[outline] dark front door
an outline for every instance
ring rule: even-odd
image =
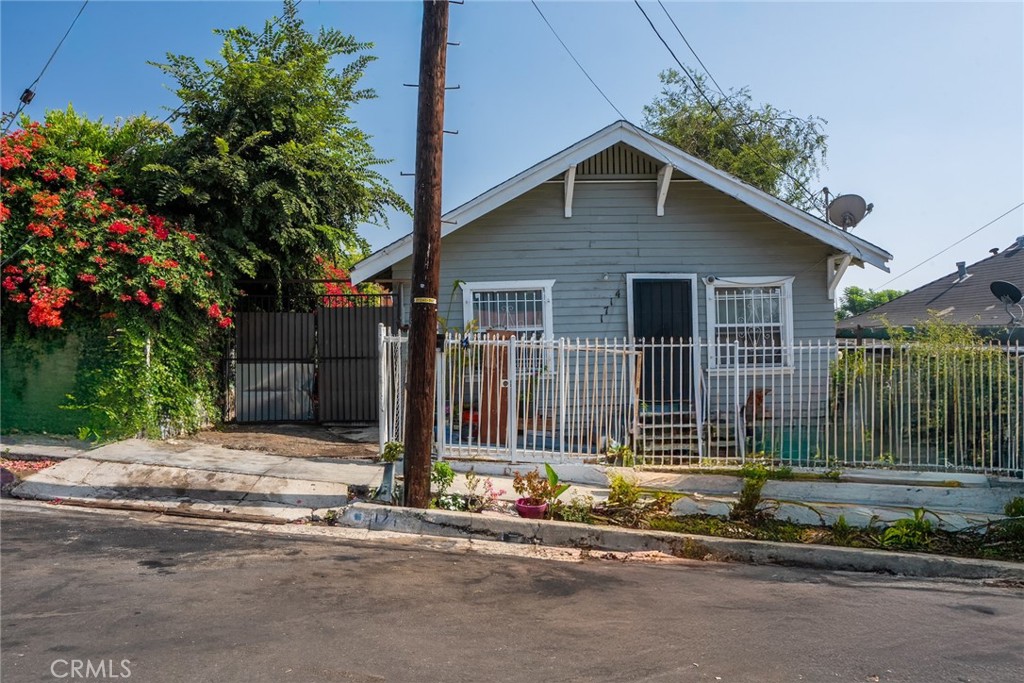
[[[693,335],[692,282],[687,279],[634,279],[632,295],[634,336],[637,341],[643,340],[644,354],[641,399],[653,408],[676,411],[687,408],[691,397],[691,351],[689,345]]]

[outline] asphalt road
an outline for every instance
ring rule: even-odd
[[[751,681],[1013,682],[1024,680],[1024,592],[1015,587],[710,563],[636,564],[596,560],[572,563],[432,550],[419,546],[241,533],[192,525],[4,501],[0,507],[2,590],[0,677],[6,682],[100,680],[209,682],[434,681]]]

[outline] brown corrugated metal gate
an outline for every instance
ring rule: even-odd
[[[377,335],[380,323],[392,330],[397,323],[399,308],[391,295],[370,295],[357,297],[322,297],[325,304],[310,311],[266,312],[239,312],[235,314],[234,385],[234,418],[238,423],[275,422],[369,423],[377,421],[379,392],[378,369],[379,358]]]

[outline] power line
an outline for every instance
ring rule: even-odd
[[[691,82],[697,92],[708,104],[723,123],[730,125],[718,107],[707,95],[687,68],[678,57],[657,28],[647,13],[640,4],[638,0],[634,0],[634,3],[641,12],[658,38]],[[812,207],[819,208],[818,204],[819,200],[816,194],[812,193],[807,187],[784,168],[762,156],[755,146],[748,147],[762,162],[779,170],[810,198]],[[708,76],[717,85],[709,71]],[[684,41],[689,45],[684,36]]]
[[[25,90],[21,96],[19,106],[3,131],[6,135],[11,126],[16,121],[18,116],[31,101],[34,97],[35,93],[33,89],[38,83],[45,73],[68,36],[76,24],[90,0],[84,0],[78,12],[66,31],[50,55],[48,59],[39,73],[29,86]]]
[[[713,83],[721,95],[726,98],[725,90],[720,86],[687,39],[680,29],[667,9],[662,2],[658,0],[658,3],[687,47]]]
[[[534,0],[531,0],[531,3],[555,37],[582,72],[610,106],[614,109],[621,119],[625,120],[626,118],[594,80],[580,62],[573,54],[571,50],[561,38],[555,29]]]
[[[880,285],[879,289],[883,288],[920,267],[929,261],[946,252],[1005,217],[1014,211],[1024,206],[1023,201],[1004,213],[973,231],[929,257],[919,263],[908,270]]]

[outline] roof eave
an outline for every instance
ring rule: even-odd
[[[625,142],[776,220],[860,260],[889,273],[886,263],[894,257],[882,248],[835,228],[797,208],[684,153],[665,142],[621,119],[483,193],[442,216],[441,238],[543,183],[560,170],[565,170],[617,142]],[[353,285],[365,281],[412,254],[412,237],[411,233],[376,252],[354,266],[350,272]]]

